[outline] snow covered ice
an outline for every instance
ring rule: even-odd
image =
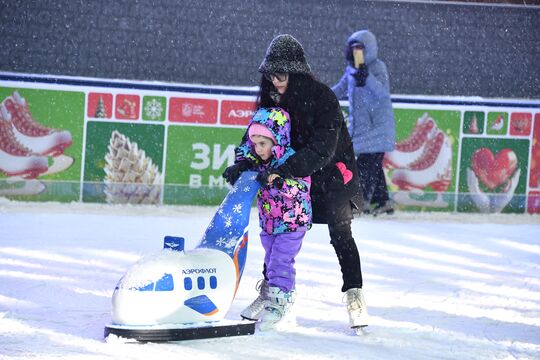
[[[527,215],[484,215],[398,212],[394,217],[354,219],[353,230],[361,256],[365,284],[364,288],[371,318],[370,325],[360,337],[348,328],[348,318],[340,289],[341,277],[336,257],[330,244],[327,227],[317,224],[307,235],[297,261],[297,300],[294,307],[297,317],[296,326],[284,330],[239,337],[167,343],[132,344],[113,339],[106,343],[103,338],[104,326],[110,322],[112,292],[120,277],[141,257],[160,249],[165,235],[184,236],[189,250],[201,237],[218,207],[191,207],[32,203],[4,202],[0,202],[0,359],[147,359],[151,358],[222,359],[540,359],[540,217]],[[239,313],[256,295],[255,284],[260,277],[264,253],[258,237],[259,230],[256,211],[251,212],[248,254],[244,275],[235,300],[226,318],[230,320],[239,319]]]

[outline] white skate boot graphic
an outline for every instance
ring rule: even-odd
[[[400,190],[413,190],[413,193],[403,192],[397,192],[394,197],[394,201],[406,205],[412,205],[436,207],[445,207],[449,204],[442,199],[442,192],[446,191],[450,185],[452,174],[452,150],[449,137],[441,131],[438,131],[436,135],[427,142],[424,148],[422,155],[414,162],[408,165],[408,168],[395,170],[392,175],[392,182],[398,186]],[[424,193],[424,188],[431,187],[437,194],[436,199],[424,200],[418,200]]]
[[[405,139],[396,144],[395,150],[386,154],[382,165],[387,168],[394,168],[398,169],[403,168],[407,168],[409,164],[415,162],[422,154],[427,141],[431,139],[437,132],[437,127],[433,119],[425,112],[417,121],[411,134]]]
[[[47,171],[47,158],[33,153],[28,149],[18,142],[13,133],[13,129],[11,123],[5,119],[0,111],[0,172],[4,173],[8,178],[0,179],[0,196],[17,195],[32,195],[40,193],[45,189],[45,185],[34,178]]]
[[[72,144],[72,138],[70,132],[65,130],[59,130],[48,128],[39,123],[32,117],[26,100],[15,91],[12,96],[5,99],[0,105],[0,110],[4,116],[13,126],[13,133],[18,141],[33,152],[40,155],[53,157],[53,163],[49,168],[47,172],[41,175],[46,175],[62,171],[70,167],[74,159],[63,154],[65,149]]]
[[[0,171],[4,173],[7,177],[19,176],[26,179],[32,179],[47,171],[48,167],[46,157],[34,153],[19,142],[14,135],[11,123],[5,119],[2,112],[0,112]]]
[[[407,190],[414,189],[423,189],[429,186],[436,191],[446,191],[450,185],[452,172],[452,151],[449,139],[443,132],[439,131],[436,136],[428,141],[421,156],[414,162],[410,164],[407,169],[399,169],[393,172],[391,181],[401,189]]]

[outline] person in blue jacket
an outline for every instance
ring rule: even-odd
[[[371,213],[375,215],[383,213],[393,213],[393,202],[390,200],[382,164],[385,153],[394,150],[395,144],[395,125],[390,94],[389,78],[386,66],[378,57],[378,48],[376,38],[369,30],[362,30],[354,33],[348,38],[345,53],[348,64],[341,79],[332,88],[338,99],[344,98],[347,94],[350,106],[350,111],[348,129],[352,139],[360,178],[362,194],[364,199],[364,213]]]

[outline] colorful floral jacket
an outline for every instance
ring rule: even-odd
[[[274,183],[262,186],[257,195],[260,225],[266,233],[271,234],[300,231],[306,231],[312,227],[312,213],[310,193],[311,181],[309,176],[302,178],[285,178],[282,186],[278,188]],[[270,130],[276,139],[277,144],[273,146],[272,151],[273,157],[269,163],[264,165],[253,149],[253,145],[247,134],[247,130],[242,142],[236,150],[236,161],[247,159],[253,164],[256,170],[261,171],[279,166],[284,163],[287,158],[294,154],[294,150],[290,146],[290,121],[289,114],[281,108],[261,108],[254,114],[247,127],[254,123],[262,124]]]

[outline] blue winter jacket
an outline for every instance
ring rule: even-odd
[[[366,153],[388,152],[394,150],[395,144],[395,125],[390,95],[389,78],[386,66],[382,61],[377,58],[377,42],[375,36],[365,29],[352,34],[347,41],[347,47],[356,42],[364,43],[364,57],[369,73],[364,87],[357,87],[353,75],[357,71],[350,62],[346,68],[344,74],[338,83],[331,88],[339,100],[347,94],[350,105],[350,109],[348,129],[353,142],[355,155]]]

